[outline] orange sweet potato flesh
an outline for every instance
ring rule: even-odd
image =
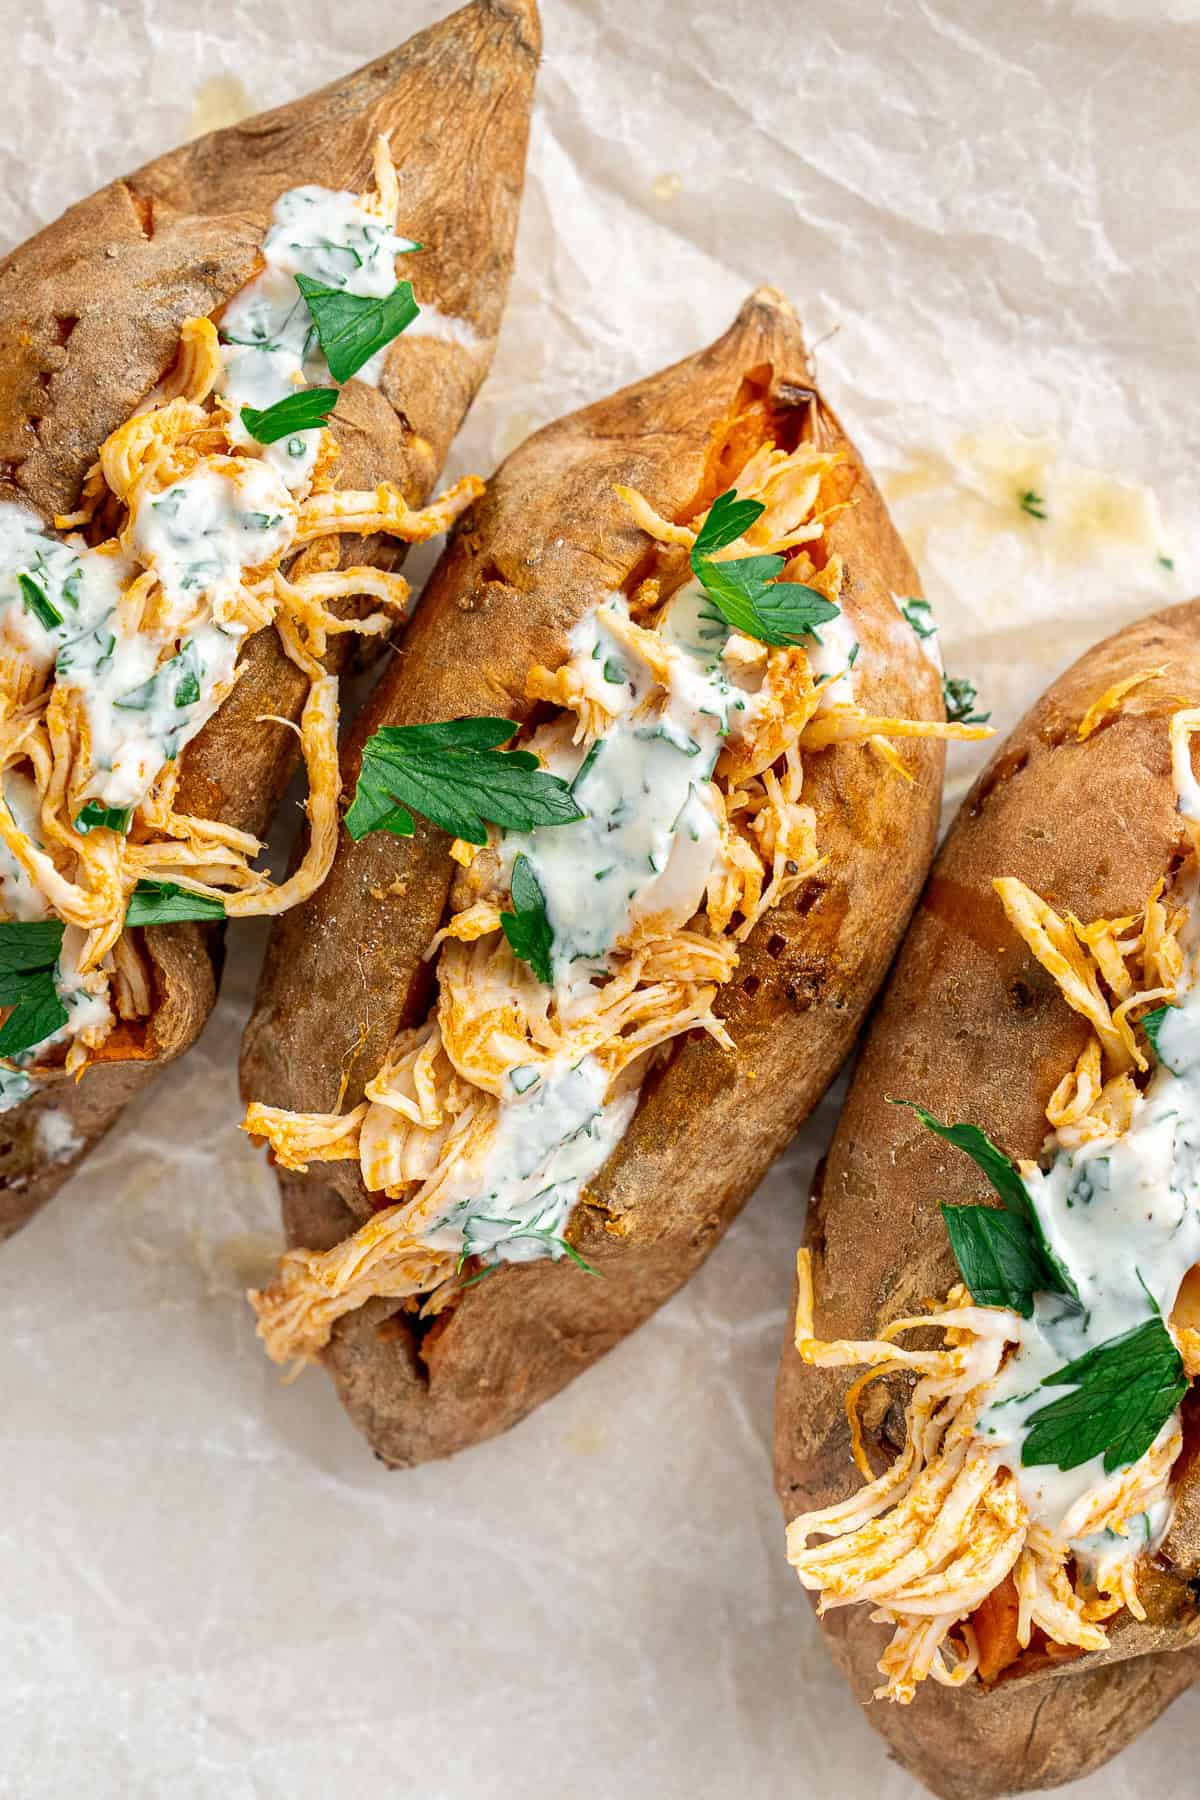
[[[645,1320],[701,1263],[837,1070],[897,944],[931,855],[943,761],[940,743],[907,742],[903,754],[915,780],[907,786],[862,747],[841,746],[807,758],[805,797],[815,808],[827,865],[792,901],[760,922],[718,1004],[738,1048],[732,1059],[697,1032],[647,1081],[633,1125],[572,1220],[571,1237],[605,1279],[587,1279],[568,1261],[504,1268],[470,1290],[422,1341],[395,1302],[374,1301],[339,1324],[324,1360],[348,1409],[382,1459],[402,1466],[449,1454],[510,1427]],[[666,515],[687,517],[729,483],[731,462],[712,463],[713,432],[743,410],[774,415],[783,438],[808,435],[848,456],[839,481],[853,504],[831,523],[831,548],[846,559],[845,605],[863,647],[855,670],[859,696],[872,712],[941,718],[940,681],[890,596],[915,592],[916,577],[871,479],[813,382],[800,327],[783,296],[764,288],[749,298],[731,329],[708,349],[536,434],[506,461],[435,570],[403,652],[356,727],[345,773],[353,780],[362,737],[375,727],[480,713],[526,718],[525,677],[532,663],[561,664],[572,624],[642,567],[651,545],[612,488],[632,484]],[[429,1003],[429,972],[420,958],[445,909],[453,868],[443,835],[420,827],[415,837],[346,839],[325,889],[277,926],[243,1052],[245,1097],[304,1111],[334,1107],[343,1076],[353,1105],[399,1027],[419,1020]],[[291,1241],[324,1248],[348,1234],[372,1206],[354,1163],[283,1179],[284,1212]]]
[[[1059,679],[997,751],[965,801],[937,860],[867,1038],[806,1227],[814,1269],[817,1335],[861,1339],[946,1291],[958,1277],[938,1208],[941,1201],[991,1197],[971,1164],[887,1097],[915,1098],[941,1119],[974,1121],[1014,1155],[1036,1157],[1047,1128],[1043,1112],[1051,1091],[1082,1050],[1089,1032],[1008,924],[990,882],[1010,874],[1082,919],[1135,913],[1184,847],[1170,771],[1168,719],[1179,706],[1200,705],[1200,599],[1142,620],[1093,649]],[[1124,1616],[1110,1626],[1111,1649],[1071,1661],[1030,1652],[1005,1665],[984,1621],[998,1686],[954,1692],[925,1683],[912,1707],[870,1703],[868,1717],[903,1763],[946,1800],[979,1800],[1068,1780],[1098,1766],[1126,1744],[1200,1671],[1200,1617],[1192,1587],[1200,1544],[1194,1461],[1181,1460],[1177,1524],[1140,1586],[1149,1617],[1144,1625]],[[787,1518],[844,1497],[856,1484],[842,1399],[854,1371],[811,1369],[802,1364],[788,1338],[781,1361],[776,1407],[776,1481]],[[861,1606],[832,1611],[824,1621],[832,1652],[864,1703],[880,1680],[874,1666],[890,1633]],[[875,1467],[885,1467],[903,1440],[903,1392],[882,1393],[864,1434]],[[1081,744],[1076,728],[1091,702],[1120,678],[1161,665],[1167,672],[1130,693],[1121,711]]]
[[[180,148],[82,201],[0,263],[0,499],[32,504],[45,521],[76,506],[81,481],[105,437],[136,408],[174,360],[183,319],[215,312],[254,273],[274,203],[285,189],[307,183],[362,191],[371,185],[373,140],[389,132],[400,181],[400,229],[425,246],[410,269],[419,297],[467,323],[478,341],[471,349],[431,336],[401,337],[391,347],[380,388],[349,382],[331,420],[340,445],[339,486],[367,486],[391,479],[415,506],[428,499],[454,436],[490,364],[509,281],[540,35],[535,0],[478,0],[377,61],[306,98]],[[217,976],[215,934],[185,924],[146,932],[157,1005],[135,1061],[96,1065],[78,1083],[57,1080],[0,1119],[0,1239],[16,1229],[55,1192],[80,1158],[163,1063],[188,1048],[212,1009]],[[307,686],[269,629],[249,642],[240,684],[183,757],[180,808],[260,834],[268,825],[297,761],[294,733],[260,715],[297,719]],[[81,1148],[50,1157],[38,1121],[47,1109],[68,1115]],[[342,561],[399,562],[394,546],[347,538]]]

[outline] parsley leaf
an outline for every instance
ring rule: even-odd
[[[0,1029],[0,1056],[11,1057],[36,1046],[66,1024],[68,1014],[55,985],[54,977],[64,929],[60,921],[0,922],[0,1005],[14,1008]]]
[[[747,530],[766,508],[760,501],[739,500],[733,488],[715,500],[689,554],[692,571],[727,624],[744,635],[775,647],[797,644],[805,636],[814,635],[814,628],[839,615],[840,609],[815,590],[800,583],[777,581],[786,559],[778,555],[755,555],[723,562],[712,562],[710,553],[733,542]]]
[[[1019,1172],[1012,1160],[977,1127],[968,1123],[944,1124],[917,1103],[900,1100],[891,1103],[910,1108],[927,1128],[954,1146],[966,1152],[981,1170],[1005,1206],[1018,1216],[1028,1220],[1032,1215],[1032,1205]]]
[[[108,807],[96,799],[87,802],[74,819],[74,828],[82,835],[87,835],[91,830],[101,828],[110,829],[123,834],[128,832],[132,816],[133,808]]]
[[[0,923],[0,988],[8,977],[43,968],[52,968],[56,963],[60,951],[64,929],[62,921],[20,921]]]
[[[11,1057],[36,1046],[55,1033],[67,1022],[68,1014],[55,985],[53,968],[31,972],[26,979],[22,993],[0,1031],[0,1056]]]
[[[400,281],[386,298],[360,297],[323,284],[301,273],[294,277],[313,320],[330,372],[338,382],[347,382],[375,354],[403,332],[419,314],[410,281]]]
[[[1045,507],[1045,499],[1031,488],[1022,492],[1019,496],[1020,509],[1033,518],[1044,520],[1048,517]]]
[[[976,713],[971,710],[977,705],[978,696],[976,687],[968,678],[943,675],[943,699],[948,722],[959,722],[973,724],[987,723],[991,716],[990,712]]]
[[[172,882],[141,880],[130,899],[124,921],[126,926],[147,926],[194,920],[213,920],[226,917],[222,901],[193,893]]]
[[[366,742],[354,799],[344,821],[354,840],[380,828],[403,838],[414,834],[414,811],[458,838],[477,844],[486,843],[486,822],[521,831],[569,823],[585,817],[564,780],[541,769],[533,752],[498,750],[517,728],[514,721],[494,718],[464,718],[427,725],[379,728]]]
[[[259,443],[270,444],[292,434],[322,427],[338,400],[338,389],[330,387],[300,389],[261,411],[245,404],[241,409],[241,417],[246,429]]]
[[[516,956],[528,962],[538,980],[549,985],[553,979],[552,959],[553,934],[545,909],[544,895],[527,857],[521,853],[514,860],[511,879],[512,912],[501,914],[501,925],[508,943]]]
[[[173,693],[173,701],[176,708],[181,708],[198,703],[201,695],[200,678],[201,668],[194,640],[189,639],[183,646],[179,654],[164,666],[164,670],[177,666],[179,675]]]
[[[1160,1316],[1152,1318],[1125,1333],[1100,1344],[1044,1379],[1043,1387],[1071,1386],[1075,1390],[1031,1415],[1022,1449],[1023,1465],[1052,1464],[1068,1471],[1102,1454],[1106,1474],[1138,1461],[1189,1389],[1182,1360]]]
[[[1039,1255],[1035,1239],[1025,1223],[1006,1211],[988,1206],[942,1205],[941,1210],[955,1260],[974,1301],[979,1305],[1011,1308],[1025,1318],[1032,1317],[1034,1294],[1049,1287],[1044,1259]]]
[[[942,1208],[955,1257],[968,1289],[978,1304],[1007,1306],[1028,1318],[1034,1292],[1060,1293],[1078,1303],[1079,1295],[1072,1277],[1046,1239],[1031,1198],[1014,1163],[981,1129],[969,1123],[943,1124],[915,1102],[896,1101],[911,1108],[927,1128],[972,1158],[1001,1200],[1004,1211],[982,1206]]]
[[[737,540],[753,525],[765,510],[764,503],[750,499],[739,499],[734,488],[716,497],[697,536],[691,553],[693,558],[703,558]]]

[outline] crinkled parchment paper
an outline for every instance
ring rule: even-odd
[[[17,1797],[422,1795],[428,1800],[701,1796],[911,1797],[829,1665],[784,1554],[768,1459],[773,1381],[806,1185],[834,1117],[826,1105],[697,1279],[644,1330],[514,1434],[447,1464],[395,1475],[375,1466],[317,1372],[287,1388],[259,1352],[241,1294],[279,1240],[270,1174],[236,1127],[235,1052],[262,938],[238,927],[221,1007],[197,1050],[130,1113],[77,1179],[3,1254],[0,1789]],[[1200,585],[1194,218],[1200,20],[1188,0],[985,8],[964,0],[815,0],[803,7],[774,0],[545,0],[546,47],[512,301],[494,371],[453,459],[484,472],[534,426],[709,340],[758,281],[784,286],[805,316],[827,385],[890,491],[939,613],[950,670],[972,674],[1001,728],[1088,642]],[[204,125],[291,97],[377,54],[433,17],[433,0],[258,0],[199,10],[185,0],[3,0],[7,68],[0,239],[14,243],[85,191]],[[1198,1695],[1079,1793],[1093,1800],[1192,1792]],[[977,751],[953,764],[960,788]]]

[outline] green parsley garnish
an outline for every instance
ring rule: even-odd
[[[935,638],[937,629],[930,604],[923,598],[910,596],[898,599],[899,609],[918,637],[923,640]]]
[[[178,677],[173,692],[174,705],[179,708],[196,704],[201,698],[199,659],[194,640],[188,640],[182,647],[179,653],[164,666],[164,670],[174,668],[178,669]]]
[[[263,410],[244,405],[241,409],[241,418],[247,430],[259,443],[270,444],[292,434],[320,428],[336,405],[339,391],[335,388],[320,387],[298,390]]]
[[[86,835],[92,830],[101,828],[108,829],[124,834],[128,832],[134,808],[107,807],[96,799],[87,802],[75,818],[74,827],[81,835]]]
[[[1027,1318],[1032,1315],[1034,1294],[1041,1292],[1062,1294],[1078,1303],[1079,1295],[1073,1279],[1046,1240],[1041,1223],[1016,1166],[978,1127],[968,1123],[945,1125],[916,1103],[901,1101],[892,1103],[910,1106],[926,1127],[972,1158],[1002,1202],[1002,1210],[982,1205],[941,1207],[955,1260],[976,1304],[1009,1308]]]
[[[402,281],[384,298],[360,297],[323,284],[301,273],[294,277],[313,320],[330,372],[338,382],[347,382],[375,354],[403,332],[419,314],[410,281]]]
[[[943,675],[942,685],[945,710],[948,722],[959,722],[971,724],[982,724],[990,721],[990,711],[977,713],[972,710],[977,705],[978,697],[976,686],[967,678]]]
[[[26,607],[48,632],[62,623],[62,615],[49,599],[42,585],[26,571],[18,571],[16,578]]]
[[[1031,517],[1044,521],[1048,516],[1046,511],[1044,498],[1031,489],[1022,492],[1019,496],[1019,503],[1021,510]]]
[[[0,1056],[13,1057],[43,1042],[67,1023],[68,1013],[57,990],[54,979],[65,926],[60,921],[0,922],[0,1006],[14,1008],[0,1029]]]
[[[501,913],[501,925],[513,954],[528,963],[539,981],[548,984],[553,980],[552,960],[553,932],[546,913],[544,895],[528,858],[520,853],[514,860],[511,879],[512,912]]]
[[[221,901],[191,892],[175,883],[145,880],[139,881],[130,899],[124,921],[126,926],[147,926],[195,920],[217,920],[225,917],[225,908]]]
[[[570,791],[573,795],[584,780],[600,753],[605,740],[601,737],[594,740],[570,783]]]
[[[814,634],[814,628],[839,615],[840,609],[815,590],[799,583],[777,581],[786,559],[779,555],[755,555],[730,561],[713,562],[712,553],[738,540],[766,508],[761,502],[739,498],[732,488],[714,501],[690,553],[691,568],[726,624],[744,635],[773,646],[790,646]]]
[[[1158,565],[1169,571],[1174,571],[1175,567],[1175,563],[1173,558],[1161,552],[1157,558]]]
[[[1071,1387],[1073,1391],[1032,1414],[1021,1450],[1024,1466],[1051,1464],[1068,1471],[1102,1454],[1106,1474],[1133,1463],[1143,1456],[1190,1387],[1180,1355],[1161,1318],[1157,1316],[1119,1336],[1098,1345],[1044,1379],[1043,1387]]]
[[[405,837],[413,835],[415,812],[455,836],[478,845],[487,842],[486,822],[520,831],[569,823],[587,816],[574,801],[567,782],[541,769],[533,752],[498,750],[518,728],[511,719],[462,718],[428,725],[380,728],[366,742],[354,800],[345,817],[346,828],[355,840],[377,829]]]

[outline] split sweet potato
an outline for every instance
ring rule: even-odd
[[[176,358],[184,319],[214,315],[255,273],[273,205],[284,190],[308,183],[358,190],[370,185],[373,144],[388,134],[399,179],[401,229],[423,246],[412,273],[419,297],[459,328],[396,338],[378,388],[353,379],[343,388],[333,424],[340,451],[339,484],[367,487],[389,479],[414,507],[427,500],[454,436],[490,363],[508,287],[540,35],[534,0],[475,0],[452,17],[318,93],[173,151],[76,205],[0,263],[0,498],[34,507],[44,521],[73,510],[101,443],[152,391]],[[148,928],[144,936],[154,984],[154,1011],[132,1058],[89,1066],[79,1083],[51,1079],[0,1120],[0,1237],[13,1231],[43,1203],[156,1069],[191,1044],[213,1005],[220,951],[211,931],[187,924]],[[259,835],[269,822],[296,762],[295,736],[284,722],[297,717],[308,685],[269,627],[247,643],[242,680],[182,759],[181,809]],[[397,551],[380,540],[355,541],[353,559],[344,540],[343,560],[394,566]],[[47,1131],[48,1111],[66,1119]]]
[[[805,754],[804,799],[813,806],[824,865],[794,897],[758,921],[716,1006],[737,1048],[732,1057],[697,1030],[678,1040],[647,1079],[630,1129],[574,1212],[568,1238],[605,1279],[586,1280],[569,1260],[505,1266],[465,1292],[429,1326],[401,1302],[375,1298],[338,1322],[323,1358],[351,1415],[382,1459],[398,1467],[449,1454],[509,1428],[634,1329],[683,1284],[712,1249],[841,1064],[899,938],[930,857],[941,783],[942,745],[906,738],[907,782],[859,743]],[[861,646],[855,688],[870,713],[941,721],[940,677],[893,598],[914,593],[916,576],[863,463],[817,388],[795,313],[769,288],[750,296],[730,330],[703,352],[542,430],[507,459],[439,562],[402,652],[357,723],[343,768],[349,792],[367,735],[379,727],[483,714],[529,719],[526,677],[532,665],[561,666],[572,626],[601,601],[639,577],[654,546],[614,490],[619,483],[640,491],[666,519],[689,519],[732,484],[725,421],[766,412],[778,438],[840,451],[836,496],[848,504],[827,523],[827,548],[845,561],[841,601]],[[325,889],[277,924],[244,1047],[241,1079],[246,1098],[303,1113],[355,1105],[399,1029],[425,1017],[432,983],[423,955],[445,912],[455,869],[445,835],[418,822],[416,837],[345,840]],[[282,1176],[284,1217],[291,1242],[322,1250],[348,1235],[377,1205],[353,1162]]]

